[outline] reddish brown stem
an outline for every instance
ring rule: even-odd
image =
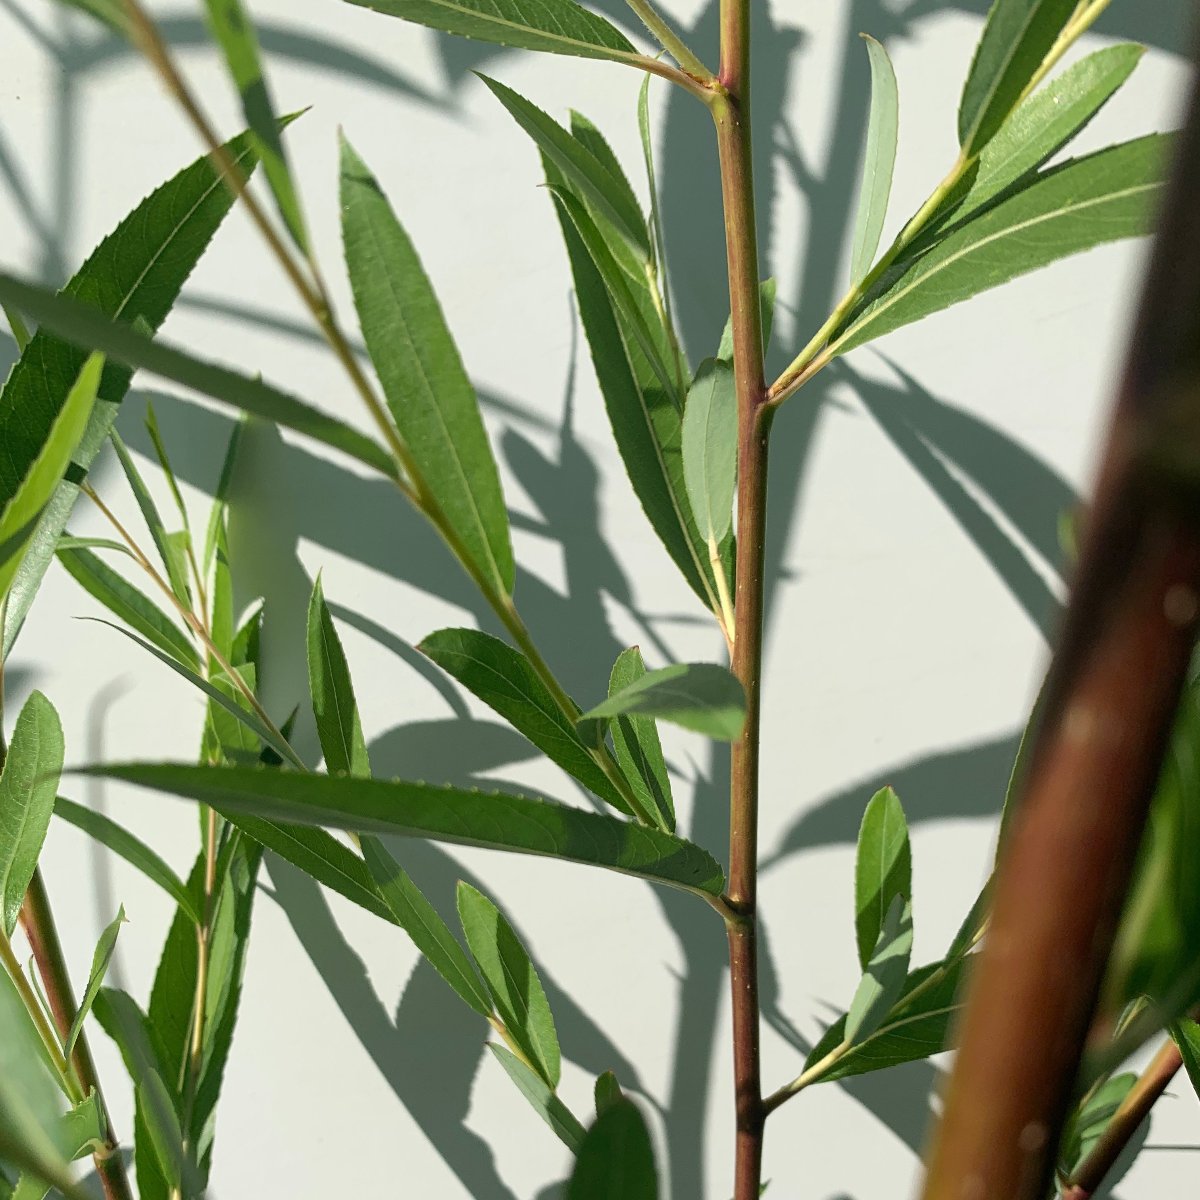
[[[1167,740],[1195,641],[1200,602],[1200,204],[1200,94],[1194,96],[1167,198],[1066,622],[1045,693],[1044,713],[997,877],[991,931],[974,977],[943,1118],[931,1155],[924,1200],[1042,1200],[1050,1184],[1054,1156]]]

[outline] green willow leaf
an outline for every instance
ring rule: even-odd
[[[594,1099],[597,1117],[626,1099],[614,1072],[610,1070],[604,1072],[596,1079],[594,1087]]]
[[[1170,1033],[1178,1048],[1188,1077],[1194,1091],[1200,1097],[1200,1024],[1187,1017],[1178,1020],[1170,1027]]]
[[[0,309],[4,314],[14,341],[17,345],[18,353],[22,352],[30,340],[31,336],[28,329],[19,313],[9,305],[0,305]]]
[[[510,924],[490,899],[461,880],[457,889],[457,904],[460,920],[468,947],[508,1034],[550,1090],[557,1087],[561,1073],[560,1049],[550,1006],[531,958]]]
[[[572,723],[561,710],[525,656],[501,640],[479,631],[468,629],[445,629],[429,635],[417,648],[502,717],[552,761],[595,794],[620,811],[629,814],[628,805],[598,765]]]
[[[0,498],[0,546],[5,547],[0,559],[0,601],[6,596],[18,571],[22,554],[34,535],[36,524],[62,481],[85,430],[95,404],[104,364],[102,356],[93,354],[85,361],[61,408],[50,425],[45,441],[23,465],[15,463],[15,455],[23,450],[19,444],[0,452],[0,462],[16,468],[15,481],[10,491]]]
[[[207,572],[212,566],[217,550],[218,543],[225,530],[228,507],[228,498],[236,466],[238,453],[247,422],[246,414],[242,414],[234,424],[230,435],[213,499],[204,545],[203,569]]]
[[[948,234],[916,261],[883,281],[882,290],[852,317],[848,326],[831,347],[838,354],[1069,255],[1109,242],[1146,233],[1165,174],[1170,135],[1150,135],[1068,162],[1039,174],[1029,185]]]
[[[22,903],[36,867],[52,814],[64,757],[64,743],[61,725],[55,709],[41,692],[34,691],[26,701],[17,718],[0,778],[0,919],[4,936],[12,935]]]
[[[205,154],[149,195],[103,240],[63,290],[68,295],[115,320],[136,320],[155,331],[172,307],[181,288],[232,205],[234,199]],[[104,372],[93,413],[73,460],[73,469],[45,509],[13,585],[2,651],[8,654],[53,555],[78,493],[78,484],[105,443],[130,380],[130,371],[110,361]],[[41,316],[42,325],[27,346],[0,394],[0,446],[17,446],[28,436],[30,444],[40,444],[86,359],[87,352],[54,334]],[[243,172],[250,174],[256,161],[248,133],[226,144],[226,153]]]
[[[76,803],[62,796],[57,796],[54,803],[54,815],[77,828],[114,853],[123,858],[166,892],[188,915],[197,925],[201,922],[201,916],[193,898],[181,879],[156,852],[130,832],[102,813]]]
[[[481,79],[525,132],[530,136],[546,158],[551,161],[576,192],[605,217],[639,256],[648,260],[651,252],[648,233],[642,212],[623,177],[611,171],[611,165],[601,161],[583,140],[564,129],[544,112],[513,90],[482,74]],[[585,137],[590,137],[594,126],[585,130]]]
[[[324,595],[321,580],[319,576],[311,594],[307,623],[307,643],[310,690],[319,738],[329,772],[365,777],[370,775],[370,763],[346,658]]]
[[[230,75],[240,95],[245,119],[253,135],[267,181],[285,225],[300,251],[307,253],[308,239],[302,209],[281,140],[280,122],[275,113],[263,69],[256,33],[241,0],[205,0],[209,24],[225,58]]]
[[[400,0],[349,0],[354,4],[453,34],[511,47],[580,57],[629,61],[638,57],[634,47],[613,25],[570,0]]]
[[[1089,1095],[1069,1121],[1059,1149],[1059,1168],[1064,1178],[1068,1178],[1087,1156],[1100,1138],[1109,1122],[1136,1083],[1139,1076],[1129,1071],[1108,1079]],[[1105,1190],[1116,1181],[1106,1176]]]
[[[584,1137],[584,1127],[558,1096],[539,1075],[505,1047],[489,1042],[488,1048],[535,1110],[572,1153],[577,1153]]]
[[[773,277],[759,283],[760,310],[764,353],[767,348],[772,330],[777,291],[777,281]],[[720,360],[732,365],[733,361],[733,323],[731,315],[727,320],[722,333],[716,356]]]
[[[718,740],[735,741],[740,738],[745,716],[745,696],[740,683],[726,668],[711,664],[674,664],[665,668],[648,672],[582,716],[581,720],[609,719],[628,714],[660,718]]]
[[[898,89],[893,67],[886,49],[880,42],[866,34],[862,34],[869,55],[872,87],[864,162],[853,235],[851,266],[851,285],[857,285],[868,273],[879,245],[890,196],[898,136]]]
[[[181,520],[183,528],[190,535],[190,528],[188,512],[160,430],[154,405],[148,401],[144,423],[157,459]]]
[[[856,936],[860,966],[865,970],[878,941],[894,899],[898,896],[912,897],[911,851],[905,814],[896,793],[889,786],[873,795],[865,810],[858,837],[855,876]]]
[[[587,1132],[578,1151],[576,1164],[565,1193],[566,1200],[657,1200],[659,1193],[653,1150],[646,1125],[637,1108],[630,1101],[620,1101],[602,1113]]]
[[[1077,7],[1077,0],[994,0],[964,86],[958,114],[958,134],[963,153],[968,156],[977,154],[1001,126],[1013,109]]]
[[[507,513],[496,467],[475,395],[436,297],[413,246],[377,182],[347,141],[342,139],[340,189],[345,259],[363,335],[393,416],[424,481],[457,536],[470,563],[490,587],[506,595],[513,591],[514,571]]]
[[[127,920],[122,905],[115,918],[102,932],[95,948],[91,969],[78,1009],[70,1027],[64,1047],[64,1055],[70,1059],[77,1040],[102,984],[114,951],[120,927]]]
[[[730,530],[736,479],[738,426],[737,402],[732,366],[719,359],[709,359],[701,363],[688,394],[682,425],[682,453],[685,484],[694,517],[701,536],[710,543],[710,549],[718,545]]]
[[[87,768],[90,774],[113,778],[208,803],[224,813],[246,812],[276,820],[366,832],[424,837],[448,842],[552,857],[604,867],[708,895],[719,895],[724,882],[722,870],[710,854],[684,839],[611,817],[517,795],[473,791],[415,783],[312,775],[235,766],[221,767],[129,763]]]
[[[616,759],[624,774],[646,811],[658,813],[665,828],[673,833],[676,823],[671,785],[656,724],[653,718],[626,713],[612,720],[609,727]],[[639,648],[635,646],[623,651],[614,664],[609,680],[609,696],[620,693],[644,677],[646,670]]]
[[[892,900],[878,937],[848,1011],[845,1026],[845,1039],[853,1045],[861,1043],[879,1028],[904,990],[911,955],[913,932],[911,901],[898,894]]]
[[[449,985],[468,1006],[485,1018],[492,1017],[493,1004],[470,958],[436,910],[407,874],[375,837],[363,837],[362,842],[363,856],[374,882],[394,921],[406,931],[416,946]]]
[[[69,574],[93,597],[118,618],[159,648],[194,671],[199,670],[200,662],[196,649],[182,629],[142,592],[89,550],[64,548],[60,542],[58,558]]]

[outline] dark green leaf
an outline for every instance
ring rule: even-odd
[[[244,413],[233,425],[227,445],[221,471],[215,491],[205,541],[203,565],[206,572],[211,566],[217,549],[218,539],[225,527],[228,499],[242,436],[246,427],[247,419]]]
[[[89,550],[64,548],[61,544],[57,554],[60,561],[71,576],[91,595],[122,621],[166,653],[194,670],[198,670],[200,664],[197,652],[185,633],[148,597]]]
[[[424,481],[462,545],[462,551],[487,583],[503,594],[512,593],[514,573],[507,514],[495,464],[474,393],[436,297],[413,246],[374,177],[344,138],[341,144],[341,206],[345,258],[363,335],[393,416]]]
[[[856,935],[860,966],[865,970],[878,941],[888,912],[896,896],[912,897],[911,851],[905,814],[896,793],[889,787],[882,789],[873,796],[865,810],[858,838],[855,879]]]
[[[461,880],[457,890],[458,911],[468,947],[491,996],[498,1014],[509,1035],[550,1089],[557,1087],[560,1076],[560,1051],[553,1019],[545,993],[532,961],[510,924],[491,900]]]
[[[994,0],[965,83],[958,114],[958,133],[963,152],[968,157],[977,154],[997,131],[1016,105],[1077,6],[1077,0]]]
[[[523,0],[349,0],[354,4],[453,34],[511,47],[581,57],[628,61],[637,57],[635,49],[614,26],[570,0],[541,0],[534,6]]]
[[[856,285],[866,276],[874,260],[882,232],[890,195],[898,135],[898,90],[894,71],[886,49],[880,42],[862,33],[869,54],[871,73],[871,100],[862,179],[860,184],[852,247],[851,284]]]
[[[625,1098],[615,1073],[610,1070],[602,1073],[596,1080],[594,1087],[594,1098],[597,1117],[604,1114],[604,1112],[622,1102]]]
[[[1069,255],[1097,245],[1146,233],[1165,173],[1170,135],[1149,135],[1049,169],[1023,189],[954,230],[913,263],[881,282],[881,291],[858,312],[832,346],[837,354]]]
[[[682,426],[682,449],[684,477],[690,503],[701,536],[710,542],[710,549],[720,543],[730,529],[737,468],[738,413],[732,366],[719,359],[707,359],[700,365],[688,394]]]
[[[334,777],[240,767],[196,767],[187,765],[130,763],[88,768],[88,772],[199,800],[228,813],[249,812],[269,819],[385,834],[397,834],[559,858],[601,866],[710,895],[719,895],[724,881],[720,867],[707,851],[672,835],[610,817],[516,795],[470,791],[416,783]]]
[[[10,306],[0,304],[0,309],[8,322],[13,339],[17,346],[18,354],[23,351],[30,340],[31,335],[20,314]]]
[[[486,1018],[492,1015],[493,1005],[469,957],[441,917],[403,869],[375,837],[364,837],[361,842],[364,858],[377,887],[393,918],[409,935],[416,946],[449,985],[467,1005]]]
[[[11,936],[23,901],[38,860],[51,817],[64,757],[64,743],[61,725],[55,709],[41,692],[33,691],[18,716],[0,778],[0,914],[4,936]]]
[[[157,329],[174,303],[180,289],[234,201],[206,153],[150,195],[99,245],[65,288],[67,294],[115,319],[136,319],[151,330]],[[6,657],[47,568],[78,493],[78,484],[107,440],[129,382],[131,372],[110,362],[104,371],[96,405],[75,456],[71,477],[60,485],[42,517],[13,586],[3,651]],[[0,395],[0,445],[40,445],[86,359],[88,353],[52,334],[48,325],[35,334]],[[256,163],[248,134],[227,143],[225,150],[243,172],[250,173]]]
[[[664,828],[673,832],[676,826],[672,792],[656,724],[653,718],[626,713],[613,719],[609,727],[617,763],[647,812],[658,814]],[[638,681],[647,673],[639,648],[635,646],[623,651],[614,664],[609,683],[609,696],[617,694]]]
[[[470,629],[447,629],[433,633],[417,646],[420,650],[507,721],[554,762],[599,797],[628,815],[629,807],[595,761],[570,720],[564,714],[525,656],[493,636]]]
[[[95,949],[90,973],[83,995],[72,1023],[64,1047],[65,1058],[70,1059],[76,1042],[101,986],[114,950],[120,927],[126,920],[122,905],[115,918],[102,932]]]
[[[488,1048],[535,1110],[554,1132],[573,1153],[577,1153],[584,1136],[584,1128],[558,1096],[535,1071],[505,1047],[489,1042]]]
[[[165,1083],[154,1070],[145,1073],[135,1086],[137,1108],[144,1121],[144,1129],[149,1138],[139,1139],[139,1150],[143,1156],[147,1149],[152,1153],[157,1173],[171,1195],[178,1195],[185,1172],[186,1156],[181,1129]],[[139,1195],[143,1194],[142,1175],[139,1168]]]
[[[1200,1024],[1185,1016],[1172,1025],[1170,1032],[1178,1048],[1190,1082],[1195,1092],[1200,1096]]]
[[[665,668],[648,672],[582,716],[584,720],[609,719],[628,714],[661,718],[718,740],[735,741],[740,737],[745,715],[745,697],[740,683],[726,668],[711,664],[674,664]]]
[[[1068,1123],[1059,1151],[1059,1163],[1062,1174],[1068,1178],[1087,1156],[1138,1079],[1136,1073],[1124,1073],[1108,1079],[1090,1094]]]
[[[324,596],[321,581],[318,576],[310,600],[307,623],[307,642],[310,689],[319,738],[329,772],[366,777],[370,775],[370,765],[347,661]]]
[[[579,1149],[574,1170],[566,1191],[566,1200],[658,1200],[658,1185],[652,1145],[644,1120],[632,1102],[624,1101],[615,1104],[600,1116],[587,1132]]]
[[[879,1028],[902,993],[908,976],[913,934],[911,902],[898,894],[892,899],[874,948],[847,1013],[844,1038],[853,1045],[861,1043]]]

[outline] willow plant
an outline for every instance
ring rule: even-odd
[[[90,1017],[119,1045],[135,1096],[132,1167],[141,1200],[184,1200],[206,1192],[224,1064],[231,1050],[262,852],[276,854],[406,934],[461,1001],[491,1026],[493,1057],[573,1157],[564,1193],[571,1200],[646,1200],[659,1194],[655,1156],[643,1117],[612,1071],[596,1079],[594,1119],[581,1119],[559,1093],[562,1051],[533,959],[492,897],[460,883],[456,932],[403,869],[404,838],[426,838],[605,867],[683,891],[727,929],[732,1008],[734,1200],[759,1196],[767,1117],[810,1087],[928,1057],[951,1047],[964,982],[990,947],[991,885],[982,890],[941,959],[913,964],[912,859],[902,800],[889,787],[863,800],[852,925],[862,979],[795,1079],[765,1082],[759,1047],[757,848],[768,451],[774,415],[842,354],[1059,258],[1149,230],[1170,161],[1170,135],[1153,133],[1072,159],[1062,153],[1136,69],[1142,47],[1121,43],[1063,61],[1109,0],[994,0],[967,71],[958,110],[959,151],[920,207],[884,242],[898,134],[898,85],[884,44],[867,36],[872,95],[845,294],[775,380],[764,372],[775,290],[757,250],[752,147],[750,0],[720,0],[719,46],[692,47],[647,0],[627,0],[649,36],[645,47],[573,0],[360,0],[381,14],[521,50],[598,59],[645,74],[638,105],[649,213],[599,128],[576,112],[565,125],[495,78],[482,80],[539,153],[614,440],[650,526],[728,646],[728,663],[649,664],[630,646],[583,704],[567,693],[520,611],[507,508],[475,394],[416,251],[373,172],[345,139],[339,151],[343,252],[370,371],[332,305],[272,101],[252,23],[239,0],[205,0],[209,28],[243,102],[247,131],[222,142],[140,0],[71,0],[140,51],[195,129],[205,153],[135,207],[59,293],[0,272],[0,300],[21,354],[0,396],[0,629],[6,658],[53,560],[117,619],[113,626],[207,697],[196,763],[97,763],[87,771],[198,802],[201,816],[196,864],[185,880],[129,828],[60,796],[63,732],[49,699],[34,692],[16,716],[0,781],[0,1196],[83,1195],[69,1161],[90,1154],[108,1200],[135,1194],[88,1044]],[[388,481],[436,530],[507,636],[460,627],[428,633],[419,647],[438,669],[500,716],[595,800],[592,809],[526,796],[374,777],[338,627],[319,578],[309,601],[306,662],[322,763],[307,761],[285,720],[262,703],[262,605],[237,612],[226,500],[240,436],[232,439],[205,532],[194,530],[152,409],[146,431],[175,511],[168,519],[114,426],[135,369],[317,441]],[[1165,666],[1138,779],[1154,803],[1119,930],[1114,924],[1130,874],[1106,876],[1116,945],[1094,937],[1094,982],[1064,993],[1078,1036],[1058,1063],[1033,1021],[1005,1052],[1056,1064],[1050,1107],[987,1148],[1006,1168],[984,1176],[947,1120],[929,1194],[982,1200],[1091,1195],[1182,1062],[1200,1083],[1200,1028],[1187,1015],[1200,999],[1200,876],[1193,862],[1200,832],[1200,681]],[[234,201],[241,203],[336,359],[375,432],[367,435],[245,369],[207,362],[156,333]],[[674,323],[650,132],[652,79],[679,88],[711,114],[719,158],[731,318],[713,355],[693,364]],[[123,914],[104,931],[82,993],[73,991],[38,861],[53,815],[82,829],[158,883],[175,912],[147,1008],[106,979]],[[731,745],[728,848],[703,848],[681,834],[657,724],[665,721]],[[1003,825],[1026,874],[999,890],[1008,964],[1047,921],[1004,897],[1029,882],[1028,847],[1059,855],[1053,822],[1031,834],[1042,800]],[[1175,389],[1160,450],[1187,458],[1198,442],[1194,381]],[[87,478],[109,445],[143,520],[131,529]],[[1194,592],[1167,590],[1172,647],[1190,649],[1196,632]],[[1054,757],[1028,738],[1013,770],[1012,796],[1028,775],[1035,798]],[[1073,737],[1062,672],[1045,693],[1050,728]],[[1141,1079],[1121,1066],[1161,1030],[1171,1034]],[[72,537],[67,524],[79,504],[107,525],[104,537]],[[1130,869],[1141,817],[1110,826]],[[978,1135],[979,1088],[951,1102]],[[1184,697],[1165,770],[1156,771],[1179,689]],[[1070,625],[1068,648],[1086,661],[1092,626]],[[1161,262],[1200,243],[1183,225]],[[18,957],[20,923],[37,969],[27,976]],[[991,984],[980,1004],[1004,1005],[1003,984]]]

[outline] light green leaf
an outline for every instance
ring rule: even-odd
[[[858,836],[855,879],[856,935],[860,966],[866,970],[896,896],[912,897],[911,851],[905,814],[896,793],[888,786],[876,793],[866,807]]]
[[[179,877],[156,852],[130,832],[102,813],[58,795],[54,803],[54,814],[87,834],[99,843],[131,864],[170,895],[195,923],[199,924],[201,918],[190,893]]]
[[[623,1092],[615,1074],[610,1070],[602,1073],[596,1080],[594,1087],[594,1098],[597,1117],[603,1113],[625,1099]]]
[[[380,894],[395,921],[407,932],[416,946],[449,985],[468,1006],[485,1018],[492,1016],[493,1004],[471,960],[445,922],[403,869],[375,837],[363,837],[362,842],[363,856]]]
[[[370,765],[347,661],[330,612],[325,601],[321,581],[318,576],[310,600],[307,623],[307,641],[310,690],[319,738],[328,771],[366,777],[370,775]]]
[[[149,330],[157,329],[172,306],[182,286],[234,201],[206,153],[147,197],[101,243],[66,286],[65,293],[116,320],[136,319]],[[13,585],[2,651],[8,654],[53,555],[78,493],[78,484],[105,443],[129,383],[130,372],[110,361],[102,376],[97,402],[73,460],[71,476],[60,484],[40,520]],[[0,446],[42,443],[88,353],[54,335],[43,321],[0,393]],[[247,134],[226,144],[227,155],[246,173],[252,172],[256,160]]]
[[[577,1161],[565,1194],[567,1200],[657,1200],[659,1192],[652,1144],[644,1121],[636,1107],[630,1101],[621,1101],[602,1113],[587,1132],[577,1154]]]
[[[1028,186],[949,233],[920,258],[882,281],[880,291],[859,310],[832,345],[839,354],[1011,279],[1100,244],[1146,233],[1167,166],[1168,135],[1150,135],[1041,172]]]
[[[639,91],[638,106],[638,124],[648,188],[650,197],[650,209],[648,223],[651,234],[651,245],[655,257],[661,265],[665,256],[663,252],[663,239],[660,221],[660,212],[654,158],[649,102],[650,73],[646,73]]]
[[[672,835],[610,817],[516,795],[463,790],[415,783],[322,776],[236,766],[212,767],[132,763],[90,767],[87,772],[206,802],[226,813],[248,812],[271,819],[365,832],[424,837],[461,844],[553,857],[601,866],[708,895],[719,895],[724,881],[720,867],[707,851]]]
[[[976,155],[997,131],[1013,109],[1077,7],[1077,0],[994,0],[964,86],[958,114],[958,135],[965,156]]]
[[[701,536],[716,545],[730,530],[737,465],[738,415],[733,367],[719,359],[707,359],[700,365],[688,394],[682,426],[682,447],[684,478],[693,514]]]
[[[577,1153],[584,1136],[584,1128],[554,1091],[544,1081],[539,1075],[505,1047],[489,1042],[488,1048],[535,1110],[562,1141],[573,1153]]]
[[[632,45],[613,25],[570,0],[539,0],[535,5],[523,0],[349,0],[354,4],[453,34],[511,47],[580,57],[629,61],[638,57]]]
[[[90,418],[104,366],[103,356],[93,354],[85,361],[62,406],[51,423],[44,443],[36,447],[16,441],[0,450],[0,468],[7,463],[9,472],[0,471],[0,482],[6,474],[13,480],[11,487],[0,496],[0,600],[9,592],[19,566],[21,553],[33,535],[38,520],[62,481]],[[18,464],[16,456],[22,456],[24,461]]]
[[[307,253],[308,241],[302,209],[281,140],[279,120],[275,114],[261,59],[256,33],[241,0],[205,0],[210,27],[223,53],[232,79],[241,96],[244,116],[253,135],[267,181],[287,229],[301,251]]]
[[[134,328],[108,318],[67,295],[60,295],[0,272],[0,298],[19,303],[46,328],[66,340],[102,350],[110,359],[140,368],[193,389],[244,412],[294,430],[342,452],[392,479],[397,477],[397,469],[385,450],[370,438],[322,412],[256,378],[198,359]]]
[[[58,539],[57,550],[106,550],[121,554],[129,558],[133,557],[126,545],[113,539],[97,537],[77,537],[64,532]]]
[[[759,283],[760,310],[764,353],[767,348],[772,330],[777,291],[777,281],[773,277]],[[732,365],[733,361],[733,323],[731,314],[723,330],[716,357],[720,360]]]
[[[120,927],[126,920],[123,906],[121,906],[116,917],[102,932],[95,948],[90,974],[80,1004],[71,1025],[64,1047],[64,1055],[69,1060],[86,1018],[100,989],[114,950]]]
[[[852,1045],[862,1042],[878,1029],[902,993],[907,979],[912,946],[913,932],[911,902],[898,894],[892,900],[877,941],[849,1009],[846,1020],[845,1037]]]
[[[341,143],[341,206],[345,258],[363,334],[393,416],[427,486],[452,527],[474,569],[497,591],[510,595],[515,580],[507,515],[497,470],[474,393],[436,297],[414,249],[377,182],[346,140]]]
[[[549,1088],[557,1088],[561,1071],[559,1044],[549,1004],[533,963],[512,927],[492,901],[470,885],[460,881],[457,890],[457,906],[467,945],[494,1003],[498,1015],[510,1036]]]
[[[898,135],[898,88],[890,58],[883,44],[866,34],[862,34],[869,54],[872,88],[864,162],[853,235],[851,269],[851,285],[857,285],[868,273],[878,248],[890,196]]]
[[[664,827],[673,832],[676,824],[671,786],[655,721],[650,717],[626,714],[614,718],[609,726],[617,763],[647,812],[658,813]],[[609,696],[620,693],[644,677],[646,670],[639,648],[635,646],[624,651],[618,656],[610,676]]]
[[[622,176],[613,174],[610,166],[596,157],[593,149],[564,129],[544,112],[516,92],[495,80],[481,74],[481,79],[535,143],[544,156],[552,162],[577,194],[604,216],[642,259],[650,259],[651,252],[648,234],[641,210]]]
[[[1059,1149],[1059,1166],[1064,1178],[1068,1178],[1088,1155],[1138,1079],[1137,1073],[1129,1072],[1111,1077],[1090,1093],[1069,1121]],[[1106,1176],[1106,1188],[1115,1181]]]
[[[106,1133],[104,1118],[99,1106],[96,1093],[92,1091],[87,1098],[58,1118],[52,1130],[52,1136],[63,1158],[68,1161],[80,1158],[105,1147]],[[12,1200],[42,1200],[51,1191],[53,1184],[25,1171],[20,1177],[15,1190],[8,1193]],[[0,1172],[0,1196],[4,1196],[3,1177]]]
[[[610,805],[628,814],[628,805],[597,764],[571,722],[562,711],[525,656],[493,636],[471,629],[446,629],[431,634],[416,647],[501,716],[561,768]]]
[[[664,668],[649,672],[583,715],[582,720],[608,719],[627,714],[661,718],[718,740],[735,741],[740,737],[745,715],[745,697],[740,683],[726,668],[711,664],[675,664]]]
[[[0,304],[0,308],[8,322],[13,339],[17,346],[18,353],[23,352],[31,337],[27,327],[19,313],[10,306]]]
[[[64,743],[61,725],[55,709],[41,692],[33,691],[18,716],[0,778],[0,913],[4,936],[11,936],[28,887],[34,873],[51,817],[64,757]]]
[[[65,548],[60,541],[58,557],[65,569],[86,591],[122,621],[166,653],[194,670],[198,670],[200,663],[197,651],[184,632],[148,597],[89,550]]]

